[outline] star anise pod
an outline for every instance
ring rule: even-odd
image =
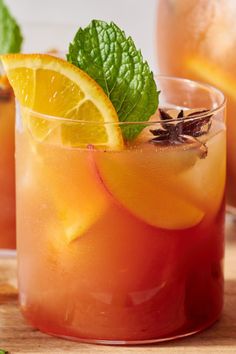
[[[203,135],[208,133],[211,127],[212,122],[211,119],[212,115],[210,114],[198,119],[192,119],[201,114],[209,112],[209,110],[203,109],[205,110],[197,111],[193,112],[184,117],[184,111],[180,110],[175,120],[166,110],[159,109],[161,121],[161,128],[159,129],[149,130],[155,137],[150,141],[153,143],[167,143],[171,144],[186,143],[192,143],[194,140],[199,142],[198,138]],[[201,143],[203,148],[203,154],[200,156],[203,158],[207,156],[207,146],[203,143]]]

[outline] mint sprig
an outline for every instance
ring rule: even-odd
[[[23,39],[19,25],[11,14],[9,10],[5,5],[3,0],[0,0],[0,54],[11,53],[15,53],[20,52]]]
[[[144,61],[140,50],[137,50],[135,45],[131,37],[126,37],[125,33],[113,22],[109,23],[98,20],[93,20],[85,29],[80,28],[76,34],[73,41],[70,45],[67,60],[83,70],[99,84],[103,89],[112,102],[117,112],[120,122],[145,122],[155,113],[158,106],[158,94],[153,75],[146,61]],[[130,140],[135,138],[140,132],[144,128],[144,124],[122,124],[121,127],[125,139]]]

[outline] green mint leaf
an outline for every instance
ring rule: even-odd
[[[78,30],[73,41],[70,45],[67,60],[83,70],[99,84],[103,89],[112,102],[117,112],[120,122],[138,122],[147,121],[151,115],[155,113],[158,106],[158,94],[153,75],[146,61],[144,61],[141,52],[137,50],[133,41],[130,37],[126,37],[125,33],[114,23],[108,23],[94,19],[86,28]],[[125,124],[121,126],[124,137],[128,140],[135,138],[140,132],[144,128],[144,124],[135,125]]]
[[[5,5],[3,0],[0,0],[0,54],[11,53],[15,53],[20,52],[23,39],[20,28],[16,21],[13,17],[8,9]]]

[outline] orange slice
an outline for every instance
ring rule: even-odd
[[[121,150],[123,147],[123,141],[121,131],[118,124],[105,124],[108,123],[119,123],[117,114],[111,102],[99,85],[83,71],[71,64],[63,60],[50,55],[34,54],[8,54],[1,56],[4,68],[14,91],[16,97],[22,106],[30,109],[28,114],[24,113],[29,129],[34,137],[39,141],[43,141],[55,132],[55,130],[59,130],[63,144],[68,144],[73,146],[84,147],[91,144],[99,148],[107,148],[113,150]],[[35,116],[31,110],[40,113],[56,117],[66,118],[67,122],[52,120],[39,115]],[[78,121],[84,121],[80,124]]]
[[[28,152],[31,148],[34,153],[29,161],[25,172],[32,171],[32,181],[37,174],[43,175],[48,190],[47,203],[52,203],[59,222],[61,222],[65,239],[69,242],[84,234],[104,213],[108,203],[104,192],[92,172],[85,150],[78,150],[78,155],[82,158],[78,161],[79,156],[74,162],[70,149],[64,148],[62,152],[61,146],[68,145],[75,147],[85,147],[90,144],[99,149],[118,150],[123,150],[123,140],[121,131],[119,127],[117,114],[111,102],[99,85],[84,72],[68,62],[50,55],[30,54],[11,54],[1,56],[5,71],[16,97],[20,103],[23,120],[23,125],[26,132],[24,139],[29,142]],[[63,178],[70,178],[73,182],[69,189],[65,187],[68,183],[62,183]],[[41,142],[55,143],[55,136],[59,145],[58,151],[54,145],[41,144]],[[38,163],[34,169],[33,159],[39,161],[43,159],[42,166]],[[40,187],[36,185],[35,196]],[[59,117],[65,119],[52,119],[52,117]],[[87,189],[81,190],[83,183]],[[52,155],[51,162],[46,160]],[[63,158],[68,161],[63,163]],[[53,162],[58,158],[58,163]],[[56,169],[61,165],[61,170]],[[35,154],[40,158],[37,160]]]

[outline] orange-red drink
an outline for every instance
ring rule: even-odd
[[[84,122],[43,115],[21,106],[21,116],[18,116],[16,144],[17,178],[17,219],[20,303],[23,314],[33,326],[47,333],[77,340],[116,344],[151,342],[184,336],[200,331],[218,319],[222,308],[223,296],[225,151],[224,99],[220,92],[210,87],[186,80],[166,78],[157,78],[157,86],[161,89],[160,106],[165,110],[159,112],[148,122],[136,124],[145,124],[145,128],[134,141],[127,143],[119,150],[96,146],[97,134],[91,134],[89,143],[76,147],[75,142],[88,127],[98,134],[104,127],[104,123]],[[176,134],[168,144],[163,138],[164,134]],[[39,128],[47,126],[47,134],[40,135]],[[181,121],[183,134],[177,134],[177,126]],[[188,128],[195,132],[195,137],[188,137]],[[167,113],[170,120],[164,120]]]
[[[14,154],[14,128],[15,106],[15,101],[13,92],[5,76],[1,76],[0,79],[0,142],[1,146],[0,163],[0,240],[0,252],[2,255],[2,250],[8,250],[15,249],[16,245],[15,218],[15,177]]]
[[[236,11],[236,1],[232,0],[159,0],[157,24],[157,35],[158,67],[161,73],[177,76],[186,77],[207,82],[221,89],[227,96],[227,122],[228,126],[227,133],[228,156],[227,161],[227,199],[230,210],[235,213],[236,203],[236,156],[235,152],[236,148],[236,123],[235,119],[236,111],[236,62],[235,58],[236,48],[236,27],[235,23]]]

